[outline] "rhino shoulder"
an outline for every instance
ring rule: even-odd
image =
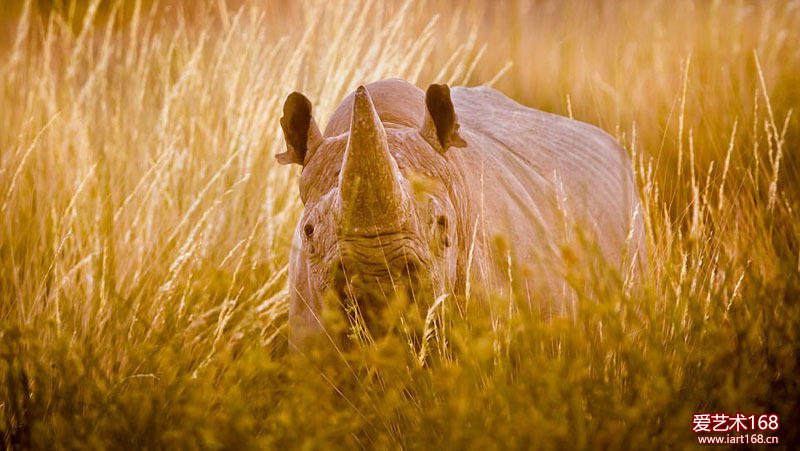
[[[499,91],[486,86],[460,87],[453,88],[452,98],[461,119],[478,129],[488,131],[503,129],[516,128],[524,131],[535,128],[547,128],[554,132],[558,131],[569,132],[576,135],[581,135],[599,142],[616,145],[616,141],[605,131],[593,125],[556,114],[543,111],[520,104]]]

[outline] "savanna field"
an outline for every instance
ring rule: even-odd
[[[702,412],[778,414],[778,449],[800,445],[800,17],[798,1],[425,1],[413,2],[62,0],[0,2],[0,437],[5,448],[152,449],[421,449],[637,449],[698,447],[692,415]],[[299,168],[278,165],[273,156],[286,148],[279,122],[284,98],[295,89],[306,94],[322,127],[342,98],[360,84],[389,77],[402,77],[423,88],[432,83],[493,86],[523,104],[595,124],[615,136],[632,157],[643,203],[649,259],[647,271],[636,281],[577,255],[566,276],[580,298],[574,316],[549,318],[518,306],[520,299],[497,298],[480,307],[449,296],[426,307],[402,304],[385,315],[396,331],[373,343],[326,352],[291,353],[287,344],[287,263],[292,233],[302,208],[298,192]],[[423,330],[423,341],[411,340],[405,330]],[[348,327],[331,314],[331,327]]]

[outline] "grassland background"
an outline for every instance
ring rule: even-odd
[[[797,445],[800,404],[800,187],[798,145],[800,138],[800,6],[799,2],[579,1],[263,2],[41,1],[0,4],[0,433],[5,447],[113,448],[410,447],[485,448],[690,447],[693,412],[776,413],[780,415],[783,446]],[[633,156],[645,206],[650,263],[639,290],[625,290],[625,281],[604,267],[576,263],[568,278],[577,287],[587,287],[575,317],[547,321],[528,312],[502,317],[515,300],[499,299],[489,308],[466,310],[447,300],[434,314],[427,359],[398,335],[347,353],[300,358],[286,354],[286,265],[292,227],[300,211],[296,170],[276,165],[272,156],[284,146],[278,122],[282,101],[291,90],[306,92],[322,125],[344,94],[361,83],[394,76],[417,83],[491,84],[524,104],[596,124],[615,135]]]

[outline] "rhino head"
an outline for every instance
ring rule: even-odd
[[[356,318],[373,336],[383,332],[377,319],[390,300],[401,294],[411,302],[427,303],[440,294],[452,292],[456,283],[459,234],[457,227],[458,199],[454,199],[453,181],[457,176],[445,153],[449,147],[462,147],[466,145],[460,134],[447,85],[431,85],[422,101],[422,91],[407,84],[408,95],[398,94],[396,87],[379,81],[368,88],[361,86],[341,104],[323,136],[311,115],[311,103],[303,94],[293,93],[286,100],[281,124],[287,144],[287,151],[276,156],[279,162],[302,165],[300,192],[305,207],[296,228],[290,259],[290,326],[293,343],[298,343],[324,329],[321,313],[324,300],[336,299],[348,312],[358,312]],[[387,119],[382,121],[370,91],[379,102]]]

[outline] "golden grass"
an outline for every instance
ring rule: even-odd
[[[309,445],[347,447],[493,446],[550,448],[692,446],[691,414],[702,411],[780,413],[782,444],[798,443],[800,360],[800,202],[798,105],[800,101],[800,6],[795,2],[467,2],[384,3],[375,1],[245,4],[220,1],[192,7],[131,1],[96,1],[43,9],[44,1],[2,7],[0,46],[0,426],[5,446],[242,448]],[[296,169],[277,166],[272,156],[284,147],[278,121],[282,100],[294,89],[311,98],[321,125],[342,97],[358,84],[393,76],[417,83],[492,84],[525,104],[597,124],[617,136],[633,156],[644,202],[651,263],[639,290],[624,291],[623,278],[595,265],[577,263],[568,276],[573,286],[590,286],[575,317],[550,321],[521,313],[502,323],[481,308],[465,311],[447,298],[419,318],[426,338],[420,350],[391,335],[372,346],[296,362],[285,353],[286,265],[292,229],[300,210]],[[499,312],[515,301],[500,299]]]

